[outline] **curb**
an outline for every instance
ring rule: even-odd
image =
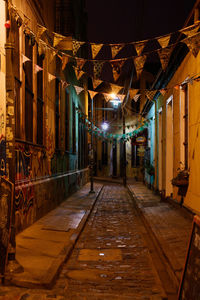
[[[179,286],[179,280],[176,275],[174,270],[159,240],[153,230],[150,223],[149,222],[146,218],[144,214],[140,208],[135,200],[137,197],[133,191],[131,189],[129,185],[127,185],[127,188],[132,199],[138,212],[144,223],[145,227],[151,238],[153,242],[155,247],[159,254],[162,260],[166,267],[168,273],[174,283],[177,290],[178,290]]]
[[[13,278],[9,275],[5,276],[5,285],[13,285],[21,287],[30,288],[42,288],[51,289],[55,282],[58,276],[63,265],[67,260],[70,256],[74,248],[77,241],[85,227],[88,219],[90,216],[99,197],[104,186],[103,184],[99,189],[95,197],[91,206],[86,212],[79,225],[75,231],[70,238],[70,244],[69,242],[65,245],[64,246],[57,259],[53,262],[51,266],[47,271],[47,275],[40,282],[36,280],[28,280],[25,273],[18,275],[20,274],[13,274]]]

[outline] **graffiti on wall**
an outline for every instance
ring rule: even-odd
[[[32,175],[32,156],[31,152],[24,149],[16,150],[16,181],[15,196],[16,218],[16,223],[17,231],[19,231],[30,224],[33,218],[34,195],[34,189],[33,185],[31,181]]]
[[[0,264],[0,274],[4,274],[7,257],[7,253],[10,235],[10,229],[11,225],[10,223],[11,219],[10,217],[12,213],[11,210],[12,206],[13,192],[13,184],[6,179],[2,177],[0,179],[0,195],[1,193],[0,202],[0,251],[1,255]]]

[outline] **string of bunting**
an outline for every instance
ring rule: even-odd
[[[105,62],[109,62],[113,71],[113,78],[116,83],[121,73],[122,67],[127,60],[132,59],[136,70],[137,76],[139,77],[144,67],[147,56],[151,53],[156,51],[159,55],[161,64],[164,72],[168,63],[173,49],[176,44],[170,44],[171,37],[175,33],[179,33],[185,35],[179,41],[184,42],[195,57],[200,49],[200,34],[198,31],[200,27],[200,21],[190,26],[169,34],[151,39],[140,41],[127,43],[111,44],[88,43],[88,42],[74,40],[69,36],[64,36],[54,32],[50,32],[47,28],[37,23],[37,31],[35,34],[29,27],[30,19],[21,11],[19,11],[9,0],[8,5],[10,13],[16,20],[20,27],[22,24],[25,34],[30,34],[32,40],[37,42],[41,50],[42,47],[44,52],[46,47],[50,48],[57,55],[61,58],[63,66],[63,70],[70,58],[76,59],[77,67],[76,73],[79,78],[83,75],[82,70],[86,62],[89,61],[93,62],[94,78],[99,79],[101,75],[101,72]],[[137,54],[129,57],[117,59],[115,58],[126,45],[133,45]],[[76,57],[79,50],[86,43],[91,45],[92,59],[88,59]],[[103,46],[110,46],[111,49],[112,59],[96,60],[97,55],[99,54]],[[148,52],[144,53],[145,47],[149,41],[156,40],[161,48]],[[42,39],[43,35],[48,32],[52,37],[52,45],[45,43]],[[70,51],[74,55],[67,54],[61,51],[66,51],[66,50]]]
[[[84,125],[86,129],[87,129],[89,134],[92,134],[92,131],[95,137],[100,140],[106,140],[110,142],[111,143],[115,141],[119,141],[124,140],[122,141],[127,141],[145,129],[150,121],[146,119],[142,118],[140,125],[139,126],[139,122],[137,125],[129,125],[125,126],[126,128],[130,129],[130,127],[134,128],[137,126],[137,128],[125,134],[117,134],[109,133],[105,131],[102,130],[95,125],[93,125],[93,129],[91,128],[92,124],[91,122],[82,111],[78,108],[76,108],[76,110],[79,114],[80,118],[84,121]],[[119,125],[116,125],[117,128],[120,129],[124,126]]]

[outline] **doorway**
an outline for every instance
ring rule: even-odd
[[[166,181],[165,183],[166,197],[173,196],[173,187],[171,181],[173,177],[173,168],[174,154],[173,147],[174,149],[173,140],[173,98],[172,96],[167,100],[166,111]]]

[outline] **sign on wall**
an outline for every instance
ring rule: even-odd
[[[181,284],[180,284],[178,300],[200,300],[200,218],[199,216],[195,216],[193,221],[193,225],[189,244],[186,259],[185,267],[183,272]]]

